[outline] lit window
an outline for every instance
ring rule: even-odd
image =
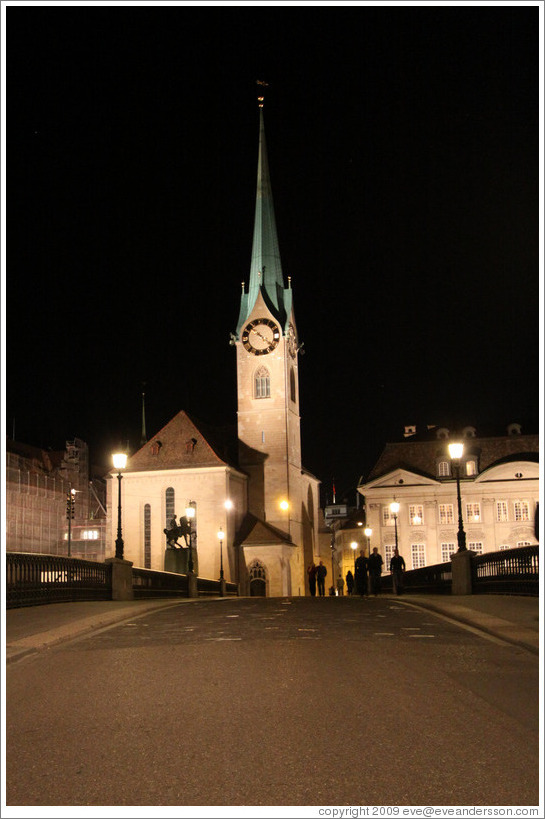
[[[270,396],[270,376],[268,370],[264,367],[260,367],[255,374],[254,387],[254,395],[256,399],[269,398]]]
[[[468,522],[481,522],[480,503],[466,503],[466,514]]]
[[[439,504],[439,520],[440,524],[454,524],[454,512],[452,504]]]
[[[441,544],[441,556],[442,562],[449,562],[453,553],[457,552],[457,545],[453,542],[445,542]]]
[[[100,533],[96,530],[83,530],[82,535],[82,539],[85,540],[98,540],[99,534]]]
[[[477,470],[476,461],[472,460],[468,460],[466,463],[466,474],[469,476],[473,476],[477,474]]]
[[[508,522],[508,505],[507,501],[496,501],[496,522]]]
[[[514,507],[515,521],[530,521],[530,506],[528,501],[514,501]]]
[[[394,517],[390,509],[389,505],[384,505],[382,508],[382,520],[384,526],[394,526]]]
[[[478,554],[482,554],[483,552],[483,543],[481,542],[469,542],[467,545],[467,549],[475,552]]]
[[[425,551],[425,544],[411,544],[412,562],[412,568],[417,569],[426,566]]]
[[[409,520],[411,525],[422,525],[424,521],[423,510],[423,505],[416,504],[418,505],[409,505]]]
[[[446,477],[450,476],[450,465],[448,461],[441,461],[438,465],[438,477]]]
[[[384,563],[384,567],[386,571],[390,572],[390,562],[394,554],[395,545],[385,545],[384,550],[385,558]]]

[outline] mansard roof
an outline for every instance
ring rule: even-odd
[[[236,434],[234,428],[215,428],[190,416],[182,410],[132,456],[128,459],[126,472],[222,466],[229,466],[237,468],[236,455]]]
[[[420,436],[412,436],[401,441],[387,443],[378,460],[363,483],[367,483],[400,467],[425,477],[435,478],[437,472],[436,467],[438,459],[443,458],[449,459],[448,442],[463,440],[466,448],[465,455],[475,454],[478,458],[480,472],[497,463],[509,459],[536,460],[539,449],[539,436],[535,434],[515,434],[481,437],[476,436],[463,437],[447,430],[445,437],[438,437],[437,433],[443,431],[435,428]]]

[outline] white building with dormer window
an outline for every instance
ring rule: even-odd
[[[519,424],[510,424],[504,435],[480,436],[474,427],[467,427],[459,433],[444,428],[428,427],[421,433],[415,427],[407,428],[402,441],[387,444],[367,479],[357,487],[365,499],[367,525],[373,529],[372,543],[382,554],[386,572],[395,546],[395,522],[389,505],[395,500],[400,504],[397,520],[398,547],[408,570],[448,561],[457,548],[458,512],[456,479],[448,448],[448,443],[463,441],[464,453],[460,463],[460,480],[463,522],[468,549],[481,553],[537,544],[537,512],[539,501],[539,436],[523,434]]]

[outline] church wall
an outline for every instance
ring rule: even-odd
[[[235,532],[246,511],[246,478],[228,467],[219,467],[200,470],[175,470],[140,473],[125,473],[122,479],[122,534],[124,542],[124,557],[139,567],[145,567],[145,538],[144,509],[147,503],[151,508],[151,569],[163,571],[166,542],[166,537],[163,530],[169,526],[166,517],[166,490],[171,487],[174,491],[174,511],[178,519],[185,514],[185,507],[192,500],[196,505],[196,521],[198,565],[199,576],[214,579],[220,578],[220,544],[217,534],[220,527],[224,529],[223,550],[223,564],[225,580],[236,582],[233,544]],[[108,481],[108,508],[111,512],[112,524],[110,534],[110,555],[115,554],[115,541],[117,534],[117,479],[116,475]],[[230,511],[224,507],[227,499],[233,501],[233,507]]]

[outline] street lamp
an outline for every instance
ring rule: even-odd
[[[124,543],[122,537],[121,514],[121,483],[122,477],[121,470],[126,467],[127,459],[127,455],[124,453],[115,453],[112,457],[114,468],[118,470],[118,517],[117,538],[115,542],[116,549],[115,554],[116,559],[122,560],[124,555]]]
[[[461,498],[460,485],[460,460],[463,454],[464,448],[463,443],[451,443],[448,446],[450,456],[452,460],[456,476],[457,490],[458,516],[458,530],[457,534],[458,544],[458,552],[467,550],[466,543],[466,534],[463,527],[463,522]]]
[[[350,544],[351,549],[353,550],[354,556],[354,576],[356,572],[356,551],[358,547],[358,543],[356,541],[352,541]]]
[[[394,500],[390,505],[390,510],[392,514],[394,519],[395,535],[395,549],[398,550],[398,539],[397,522],[397,518],[400,507],[400,504]]]
[[[193,564],[192,541],[192,531],[191,522],[195,515],[195,509],[191,502],[191,500],[185,510],[185,513],[188,524],[188,546],[189,550],[188,563],[188,572],[192,573],[194,568]]]
[[[365,528],[364,533],[366,535],[367,541],[369,557],[371,554],[370,540],[372,533],[372,528],[369,527]]]
[[[220,528],[217,533],[217,536],[220,541],[220,580],[223,580],[224,576],[223,566],[222,547],[224,535],[224,532],[220,526]]]

